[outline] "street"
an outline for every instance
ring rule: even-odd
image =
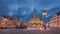
[[[0,29],[0,34],[60,34],[60,28],[53,28],[49,30],[40,30],[36,29],[38,30],[33,30],[21,29],[6,29],[4,30]]]

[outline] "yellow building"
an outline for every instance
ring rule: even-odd
[[[18,18],[13,17],[11,21],[11,17],[5,17],[5,18],[0,16],[0,27],[6,28],[7,26],[7,28],[14,27],[20,27],[20,20],[16,19]],[[13,20],[13,18],[14,18],[14,19]]]
[[[19,20],[15,17],[13,17],[12,20],[9,18],[8,17],[8,22],[5,22],[6,24],[5,23],[6,27],[20,27],[20,20]]]
[[[34,28],[39,27],[43,26],[43,22],[40,18],[36,16],[36,10],[34,8],[34,14],[33,18],[31,18],[28,22],[28,27],[36,27]]]
[[[0,16],[0,27],[3,27],[5,25],[1,22],[3,22],[4,17]]]

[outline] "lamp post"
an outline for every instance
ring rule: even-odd
[[[46,18],[47,13],[45,9],[44,12],[41,14]],[[44,29],[46,29],[46,24],[43,24]]]

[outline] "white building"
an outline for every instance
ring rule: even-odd
[[[54,14],[50,19],[49,23],[46,24],[47,26],[49,24],[51,28],[52,27],[60,27],[60,13],[58,16],[58,12],[57,14]]]

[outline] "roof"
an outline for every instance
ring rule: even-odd
[[[56,14],[59,15],[60,15],[60,11]]]

